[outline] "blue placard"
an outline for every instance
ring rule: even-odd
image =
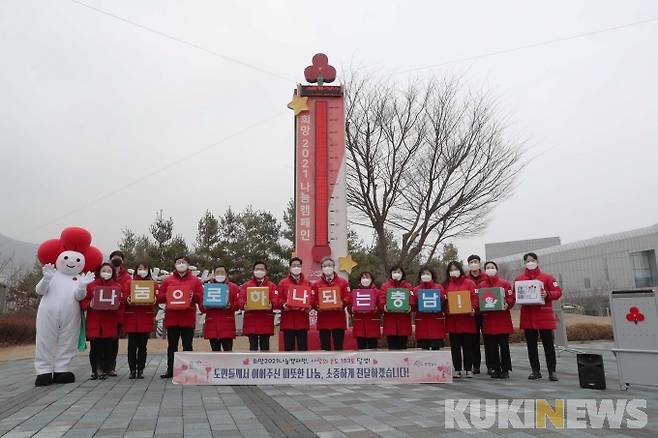
[[[420,289],[418,292],[417,303],[418,311],[427,313],[432,312],[442,312],[442,307],[441,294],[439,289]]]
[[[207,308],[219,308],[224,309],[228,307],[229,302],[228,298],[229,294],[229,289],[227,284],[221,283],[205,283],[203,291],[203,306]]]

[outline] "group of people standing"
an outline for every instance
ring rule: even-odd
[[[489,376],[496,378],[508,378],[512,367],[509,349],[509,335],[514,332],[510,311],[515,304],[515,296],[510,283],[499,276],[495,261],[488,261],[482,266],[478,255],[469,256],[467,271],[458,260],[448,263],[445,282],[440,284],[430,266],[421,268],[415,288],[407,279],[403,267],[393,266],[389,271],[389,279],[378,287],[371,272],[361,272],[358,289],[374,289],[377,302],[373,312],[354,312],[349,282],[337,274],[334,260],[328,256],[321,261],[321,277],[312,283],[302,274],[302,259],[290,258],[288,276],[275,285],[267,276],[267,263],[259,261],[253,264],[252,277],[240,286],[230,281],[226,266],[220,265],[215,268],[209,283],[227,284],[228,296],[226,308],[206,308],[203,304],[203,281],[190,271],[190,260],[184,256],[176,258],[173,273],[162,281],[156,289],[156,303],[167,303],[166,291],[172,288],[190,291],[190,306],[183,309],[165,308],[164,324],[168,342],[167,369],[161,378],[173,377],[173,359],[180,341],[184,351],[191,351],[198,308],[205,316],[203,335],[213,351],[231,351],[236,334],[235,311],[244,310],[243,334],[249,338],[250,351],[268,351],[275,324],[274,310],[281,310],[280,329],[283,333],[284,351],[304,351],[308,350],[309,312],[317,309],[317,326],[322,350],[342,350],[347,326],[347,315],[351,315],[352,333],[359,349],[376,349],[383,334],[390,350],[406,349],[414,330],[418,347],[428,350],[440,350],[448,335],[456,378],[480,373],[480,333],[484,336],[485,360]],[[131,378],[143,379],[149,334],[154,331],[155,306],[133,305],[130,300],[130,281],[152,280],[152,269],[147,263],[138,263],[132,277],[123,266],[124,255],[118,250],[110,254],[110,262],[102,263],[80,306],[86,311],[87,338],[91,343],[90,358],[93,379],[116,375],[115,368],[119,334],[121,330],[128,335],[128,360]],[[541,378],[537,344],[540,337],[544,348],[550,380],[557,380],[553,332],[555,325],[551,302],[560,298],[561,290],[554,278],[539,269],[537,254],[529,253],[524,256],[525,271],[514,280],[539,280],[543,285],[544,304],[521,305],[520,329],[524,330],[532,373],[530,379]],[[117,311],[95,310],[89,306],[97,286],[111,286],[121,290],[121,305]],[[499,287],[505,291],[503,311],[479,312],[477,288]],[[420,289],[440,290],[442,312],[418,312],[417,296]],[[389,311],[386,305],[386,290],[400,288],[409,290],[409,310],[405,313]],[[449,294],[470,290],[472,308],[470,313],[450,314]],[[247,290],[252,287],[267,288],[269,292],[269,306],[265,309],[249,309]],[[329,288],[338,292],[342,308],[324,311],[318,303],[318,291]],[[289,307],[288,293],[294,288],[310,291],[310,304],[307,308]]]

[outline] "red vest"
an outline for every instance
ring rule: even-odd
[[[514,281],[533,280],[538,280],[542,282],[547,295],[545,299],[545,304],[527,305],[521,305],[520,320],[520,329],[556,329],[555,317],[552,308],[552,304],[553,300],[557,300],[562,296],[562,291],[552,275],[541,272],[539,268],[532,271],[526,269],[524,273],[517,277]]]
[[[268,277],[264,277],[262,281],[253,278],[241,285],[239,298],[240,308],[243,309],[246,302],[246,293],[248,287],[269,287],[270,301],[273,310],[247,310],[244,312],[243,325],[243,335],[274,335],[274,315],[272,311],[281,307],[276,284],[270,281]]]
[[[490,277],[484,275],[483,280],[479,283],[478,288],[488,288],[499,287],[504,289],[505,293],[505,301],[508,305],[508,309],[503,311],[482,312],[482,333],[485,335],[510,334],[514,333],[510,310],[515,305],[515,295],[509,282],[496,276]]]
[[[163,280],[158,290],[157,301],[160,303],[166,303],[167,291],[170,287],[192,289],[192,303],[189,308],[177,310],[165,308],[165,315],[164,324],[165,328],[174,327],[196,328],[196,304],[202,299],[203,287],[201,280],[188,272],[182,277],[177,271]]]
[[[473,334],[477,333],[476,326],[475,317],[468,314],[463,314],[451,315],[448,313],[446,320],[446,328],[449,333],[469,333]],[[462,276],[456,279],[450,277],[446,285],[446,292],[448,296],[451,292],[462,291],[470,291],[473,310],[478,308],[477,296],[475,292],[476,286],[474,282],[469,278]]]
[[[443,339],[446,333],[445,322],[445,314],[442,312],[415,312],[415,338],[418,340],[432,340]],[[443,288],[440,284],[431,282],[427,283],[422,282],[413,290],[418,300],[418,291],[421,289],[439,289],[440,291],[442,302],[442,308],[445,306],[446,294]]]
[[[233,339],[236,337],[235,318],[235,311],[240,310],[240,300],[239,302],[240,289],[238,285],[227,280],[225,283],[228,284],[229,307],[225,309],[215,308],[205,308],[201,299],[199,303],[199,308],[201,312],[205,313],[205,320],[203,334],[205,339]],[[208,283],[217,283],[214,279]]]
[[[346,317],[344,308],[351,305],[351,296],[348,282],[344,279],[335,273],[330,284],[323,274],[318,281],[313,284],[312,306],[317,308],[318,302],[318,292],[320,288],[333,287],[338,288],[343,305],[343,309],[339,310],[332,310],[318,311],[317,326],[317,330],[328,329],[347,329]]]
[[[383,323],[383,336],[412,336],[411,312],[407,313],[384,312]],[[411,284],[405,280],[397,281],[390,279],[381,286],[379,303],[382,312],[386,303],[387,289],[392,288],[406,288],[410,290],[409,303],[412,312],[416,304],[416,298]]]
[[[282,310],[280,325],[281,330],[309,330],[309,316],[308,311],[288,308],[287,310]],[[278,286],[279,299],[282,307],[287,302],[288,296],[288,288],[299,285],[307,288],[310,295],[308,300],[312,300],[312,284],[305,278],[303,274],[300,274],[299,282],[295,281],[291,274],[289,276],[281,280]]]
[[[123,307],[123,295],[120,283],[113,279],[107,281],[97,277],[93,282],[87,285],[87,290],[85,298],[80,301],[80,307],[86,311],[86,334],[87,340],[98,338],[114,338],[118,337],[119,315]],[[119,289],[121,305],[118,310],[105,310],[99,311],[91,309],[90,304],[94,295],[94,289],[99,286],[110,287],[115,287]]]

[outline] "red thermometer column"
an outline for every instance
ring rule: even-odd
[[[312,252],[312,257],[315,262],[320,262],[322,258],[331,255],[331,249],[329,245],[328,226],[329,190],[328,171],[329,167],[328,144],[328,104],[326,100],[317,100],[315,104],[315,154],[316,158],[315,177],[315,234],[315,240]]]

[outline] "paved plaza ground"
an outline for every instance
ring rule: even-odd
[[[444,385],[246,386],[240,387],[202,386],[179,386],[160,379],[159,374],[164,372],[166,359],[162,353],[150,354],[144,380],[129,380],[125,355],[119,355],[118,367],[119,377],[101,381],[88,381],[89,367],[85,356],[76,357],[74,364],[78,380],[75,384],[33,388],[33,361],[24,359],[0,362],[0,434],[9,437],[172,437],[294,436],[311,437],[488,437],[503,436],[518,438],[531,436],[554,437],[658,437],[658,388],[631,387],[627,392],[618,388],[616,365],[608,343],[599,342],[573,346],[588,352],[604,354],[608,388],[604,391],[584,390],[579,387],[574,354],[562,353],[558,360],[559,382],[526,380],[529,370],[524,345],[512,346],[514,372],[508,381],[494,380],[483,374]],[[536,398],[549,400],[574,398],[617,399],[647,399],[648,424],[645,429],[585,430],[525,429],[446,429],[444,419],[444,399],[485,399]]]

